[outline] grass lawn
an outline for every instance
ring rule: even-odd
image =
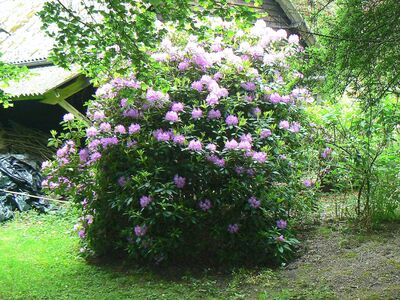
[[[247,299],[270,300],[297,299],[400,299],[400,224],[395,224],[385,231],[365,234],[352,232],[340,224],[316,227],[312,231],[304,233],[302,255],[283,269],[272,270],[267,268],[230,270],[223,273],[207,269],[191,271],[164,269],[152,270],[124,265],[122,262],[111,265],[96,265],[88,263],[77,255],[79,251],[79,241],[72,229],[76,216],[72,213],[66,211],[51,215],[38,215],[34,212],[18,214],[14,220],[0,225],[0,299],[164,299]]]
[[[126,267],[119,265],[98,266],[89,264],[77,255],[79,251],[78,237],[71,230],[76,217],[70,213],[40,216],[32,212],[18,215],[15,219],[0,226],[0,299],[247,299],[261,293],[255,285],[245,281],[252,279],[255,283],[262,279],[266,283],[275,279],[270,269],[255,275],[245,274],[240,270],[232,275],[226,276],[215,274],[209,275],[203,269],[198,276],[184,274],[176,275],[156,275],[155,271],[131,268],[128,272]],[[244,275],[247,279],[242,283]],[[245,283],[247,288],[242,288]]]

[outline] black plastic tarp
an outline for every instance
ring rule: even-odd
[[[50,208],[47,202],[42,199],[25,195],[41,196],[41,184],[42,178],[38,162],[29,158],[27,155],[9,154],[0,155],[0,222],[9,219],[13,217],[13,211],[17,210],[22,211],[26,211],[34,208],[42,212],[46,212]],[[24,195],[14,194],[9,192],[23,193]]]

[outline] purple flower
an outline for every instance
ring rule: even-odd
[[[155,137],[157,141],[169,141],[171,138],[171,133],[169,132],[165,132],[161,129],[159,129],[153,132],[153,136]]]
[[[136,145],[137,143],[137,141],[133,140],[128,140],[127,143],[127,147],[132,147]]]
[[[96,111],[95,113],[94,111],[93,118],[95,120],[101,120],[105,118],[105,115],[103,111]]]
[[[274,104],[276,104],[280,102],[282,98],[281,97],[278,93],[274,93],[272,94],[271,94],[269,98],[270,98],[270,102]]]
[[[188,149],[192,151],[201,151],[202,149],[202,143],[198,140],[193,140],[189,142]]]
[[[290,125],[288,121],[287,120],[283,120],[279,122],[279,128],[282,129],[289,129]]]
[[[175,184],[177,187],[177,188],[181,189],[185,186],[186,180],[185,178],[180,176],[177,174],[176,174],[173,179]]]
[[[200,81],[194,81],[191,85],[191,87],[199,92],[201,92],[203,89],[203,83]]]
[[[227,97],[229,94],[228,90],[225,88],[220,88],[218,89],[213,91],[217,97]]]
[[[289,34],[288,41],[291,44],[297,44],[295,45],[299,44],[299,36],[295,34],[291,34],[290,36]]]
[[[126,98],[124,98],[120,100],[120,106],[122,107],[126,107],[127,105],[128,99]]]
[[[68,146],[66,145],[62,147],[63,148],[58,149],[56,153],[57,157],[59,157],[60,158],[68,155]]]
[[[264,139],[272,135],[272,134],[271,130],[267,129],[262,129],[260,134],[260,138],[263,139]]]
[[[165,116],[165,120],[173,123],[178,121],[179,119],[179,118],[177,113],[173,111],[168,111]]]
[[[91,215],[86,215],[85,219],[86,219],[88,225],[89,223],[89,225],[93,223],[93,216]]]
[[[208,114],[208,118],[211,119],[217,119],[221,117],[221,112],[218,110],[211,109]]]
[[[130,109],[123,112],[123,114],[124,117],[134,118],[136,119],[140,117],[141,116],[141,112],[140,114],[139,110],[135,109]]]
[[[305,179],[303,182],[304,186],[308,188],[313,186],[314,184],[314,182],[313,181],[309,179]]]
[[[122,187],[126,185],[127,181],[125,177],[123,176],[122,176],[118,178],[118,185]]]
[[[212,61],[209,60],[208,56],[207,56],[203,54],[196,54],[198,55],[194,55],[193,58],[194,63],[197,64],[200,68],[204,70],[205,69],[212,66]]]
[[[245,134],[241,135],[240,140],[242,142],[247,142],[252,143],[253,140],[251,134],[249,133],[247,134]]]
[[[256,107],[252,109],[252,114],[257,117],[257,116],[261,115],[262,112],[260,108],[258,107]]]
[[[244,98],[245,101],[250,103],[251,102],[254,100],[254,97],[249,95],[245,95]]]
[[[207,104],[212,106],[218,104],[219,102],[219,97],[213,92],[212,92],[207,96],[206,100]]]
[[[213,155],[208,155],[210,156],[206,156],[206,159],[211,162],[215,165],[222,168],[223,167],[225,166],[225,160],[222,158],[217,157],[219,156]]]
[[[250,168],[246,170],[246,172],[248,176],[253,177],[256,173],[254,169],[253,169]]]
[[[281,235],[277,237],[274,239],[278,242],[285,242],[285,239],[283,235]]]
[[[267,157],[266,153],[262,152],[253,152],[252,155],[252,157],[256,162],[263,163],[266,161]]]
[[[86,233],[84,229],[80,229],[82,230],[79,230],[78,234],[79,238],[84,239],[86,237]]]
[[[122,134],[126,134],[126,130],[124,126],[122,125],[116,125],[114,131],[116,133]]]
[[[277,221],[276,220],[276,224],[279,229],[285,229],[287,226],[287,221],[281,219]]]
[[[213,79],[216,81],[218,81],[223,78],[223,74],[219,72],[218,72],[214,74]]]
[[[255,197],[253,196],[249,198],[248,201],[249,205],[254,208],[256,209],[260,207],[261,203],[262,202]]]
[[[251,150],[252,146],[250,142],[246,141],[241,141],[238,146],[238,149],[247,150]]]
[[[88,137],[95,137],[97,135],[98,131],[95,127],[89,127],[86,131],[87,138]]]
[[[90,155],[90,161],[93,162],[94,162],[100,159],[101,158],[101,154],[98,152],[94,152],[94,153]]]
[[[237,125],[239,121],[237,117],[233,115],[228,115],[226,119],[225,120],[226,124],[229,126],[233,126]]]
[[[129,133],[130,134],[134,134],[140,131],[141,127],[139,124],[131,124],[128,129]]]
[[[68,121],[72,121],[74,119],[74,115],[71,113],[67,113],[69,114],[65,114],[63,117],[63,121],[67,122]]]
[[[43,170],[51,166],[51,162],[49,161],[44,161],[41,165],[41,169]]]
[[[326,159],[326,158],[330,156],[333,150],[330,148],[329,147],[325,148],[325,149],[321,155],[322,157]]]
[[[146,95],[146,99],[150,102],[155,102],[161,99],[163,96],[162,92],[158,91],[154,91],[154,90],[150,88],[147,92]]]
[[[239,175],[244,173],[245,172],[245,168],[240,166],[235,168],[235,172]]]
[[[173,140],[173,142],[179,145],[183,145],[185,142],[185,136],[180,134],[176,134],[178,135],[174,135]]]
[[[140,237],[145,235],[147,231],[147,227],[145,225],[141,226],[138,225],[134,227],[134,231],[136,236]]]
[[[201,83],[206,85],[210,85],[210,83],[214,80],[208,75],[203,75],[200,80]]]
[[[235,223],[236,224],[230,224],[228,225],[228,229],[227,229],[229,233],[234,234],[238,232],[239,230],[239,225]]]
[[[184,110],[184,104],[180,102],[176,102],[172,104],[171,109],[174,112],[180,112]]]
[[[245,82],[247,83],[243,83],[242,82],[241,87],[248,91],[255,91],[256,89],[256,84],[252,82]]]
[[[193,109],[193,110],[191,114],[193,119],[197,119],[201,118],[203,113],[201,109],[197,108]]]
[[[208,150],[212,152],[216,151],[216,147],[217,148],[215,144],[211,143],[207,145],[206,148]]]
[[[281,102],[284,103],[289,103],[290,101],[291,100],[289,95],[283,95],[281,98]]]
[[[108,138],[103,138],[100,140],[103,147],[106,148],[111,145],[115,145],[118,144],[118,138],[116,137],[106,137]]]
[[[289,130],[293,133],[298,133],[300,130],[300,123],[298,122],[293,122],[290,127]]]
[[[81,149],[79,152],[80,161],[82,162],[86,162],[88,160],[89,156],[89,152],[87,148],[83,148],[85,149]]]
[[[185,61],[180,62],[178,65],[178,70],[183,71],[189,68],[189,62],[185,60]]]
[[[104,122],[99,125],[99,129],[103,132],[109,132],[111,131],[111,127],[110,123]]]
[[[231,140],[226,142],[224,148],[227,150],[233,150],[237,149],[238,145],[239,145],[237,141],[234,139]]]
[[[97,148],[101,143],[101,141],[97,139],[93,139],[95,140],[90,141],[88,147],[91,151],[93,151],[97,149]]]
[[[209,201],[211,200],[205,199],[207,200],[200,201],[199,204],[200,209],[202,209],[204,211],[208,211],[212,206],[211,202]]]
[[[149,205],[152,200],[152,197],[144,195],[140,198],[140,204],[142,208],[144,208]]]

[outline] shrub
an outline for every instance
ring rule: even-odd
[[[152,56],[158,72],[150,82],[139,82],[134,75],[112,77],[97,90],[95,99],[88,103],[89,125],[66,114],[63,122],[66,132],[53,139],[52,144],[62,144],[54,161],[45,165],[48,177],[44,184],[52,193],[70,196],[82,209],[82,217],[76,228],[84,245],[82,251],[105,255],[112,253],[124,253],[139,261],[186,261],[201,260],[211,262],[249,260],[255,262],[287,258],[296,242],[288,228],[290,212],[303,185],[300,172],[301,160],[300,142],[305,134],[303,104],[311,99],[307,90],[296,85],[302,77],[295,69],[297,56],[302,50],[297,36],[287,36],[286,31],[268,29],[263,21],[257,21],[252,28],[240,30],[232,23],[210,18],[208,35],[202,40],[174,29],[173,25],[166,25],[169,33]]]

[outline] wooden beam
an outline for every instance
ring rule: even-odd
[[[81,75],[75,79],[70,83],[66,83],[61,86],[54,89],[44,94],[45,98],[42,102],[42,103],[55,105],[56,104],[60,101],[66,99],[82,90],[90,85],[89,81],[85,76]]]
[[[76,117],[88,123],[90,123],[90,120],[84,115],[79,111],[72,105],[64,99],[63,100],[59,100],[57,104],[59,105],[68,112],[73,114]]]

